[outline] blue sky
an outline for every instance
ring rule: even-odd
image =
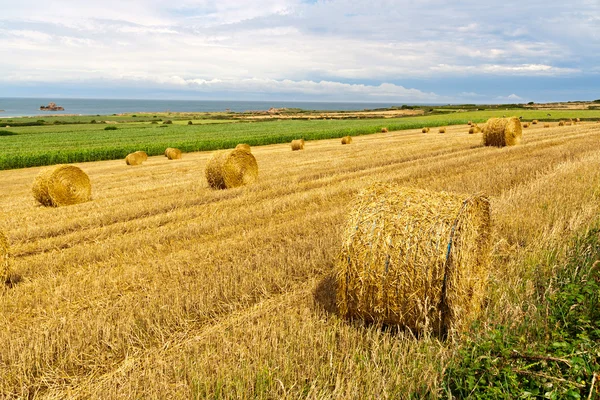
[[[486,2],[482,0],[454,2],[437,0],[405,1],[373,0],[369,1],[291,0],[260,1],[142,0],[90,2],[77,0],[19,1],[0,0],[0,97],[66,97],[277,100],[358,101],[406,103],[497,103],[539,101],[594,100],[600,98],[600,6],[599,0]]]

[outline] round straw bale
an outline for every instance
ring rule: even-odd
[[[239,143],[235,148],[235,149],[240,150],[246,151],[251,153],[251,149],[250,145],[242,143]]]
[[[170,160],[182,159],[182,153],[179,149],[173,148],[169,148],[167,154],[167,158]]]
[[[135,154],[138,154],[142,159],[142,161],[147,161],[148,157],[147,153],[144,151],[136,151]]]
[[[536,125],[534,124],[538,124],[538,120],[534,120],[533,119],[532,124]]]
[[[126,156],[125,160],[127,165],[135,166],[137,165],[141,165],[144,160],[142,155],[135,152],[136,153],[131,153]]]
[[[549,123],[545,123],[544,126],[544,128],[550,128],[550,124]]]
[[[472,125],[472,121],[468,121],[467,125],[468,123],[468,125]]]
[[[429,127],[425,127],[423,128],[422,129],[422,133],[428,133],[430,132],[430,128]]]
[[[254,183],[258,178],[258,165],[255,158],[251,153],[244,150],[234,149],[235,150],[224,151],[215,153],[206,165],[205,174],[207,181],[212,188],[219,189],[228,189]]]
[[[168,154],[170,150],[173,150],[173,148],[166,148],[164,154],[165,157],[168,157]]]
[[[446,128],[442,127],[440,128],[439,129],[439,133],[446,133]]]
[[[8,241],[6,237],[2,231],[0,231],[0,285],[7,281],[9,277],[9,245]]]
[[[337,287],[337,302],[341,314],[346,317],[356,317],[371,321],[399,325],[417,332],[433,331],[443,335],[465,326],[476,317],[480,310],[489,268],[490,207],[488,198],[480,195],[469,197],[378,183],[364,190],[357,196],[347,224],[341,253],[335,264]]]
[[[352,142],[352,137],[350,136],[346,136],[342,138],[341,143],[343,145],[347,144],[351,144]]]
[[[382,134],[383,133],[387,133],[388,132],[388,128],[385,127],[381,129]]]
[[[563,120],[559,121],[558,126],[565,126],[565,121],[561,121]]]
[[[522,129],[520,120],[516,117],[512,117],[508,118],[493,118],[489,119],[483,130],[483,144],[486,146],[494,146],[499,147],[510,146],[518,144],[522,137]]]
[[[474,134],[475,132],[475,128],[471,127],[468,131],[469,134]]]
[[[576,118],[575,122],[576,121],[577,122],[581,122],[580,118]]]
[[[523,123],[522,126],[524,128],[528,128],[529,127],[529,123]]]
[[[81,203],[91,200],[91,183],[88,175],[75,165],[58,165],[43,171],[35,178],[32,190],[34,198],[43,205],[56,207]]]
[[[293,151],[300,150],[304,150],[304,141],[303,139],[299,139],[297,140],[292,140],[291,144],[291,148]]]

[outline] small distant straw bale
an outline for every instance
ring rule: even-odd
[[[127,155],[125,159],[126,163],[126,165],[134,166],[139,165],[141,165],[144,160],[142,155],[141,155],[136,152]]]
[[[570,121],[566,121],[565,124],[565,126],[571,126],[572,124],[572,122]]]
[[[429,127],[425,127],[423,128],[422,129],[422,133],[428,133],[430,132],[430,128]]]
[[[577,122],[581,122],[581,119],[580,118],[576,118],[575,122],[576,121]]]
[[[529,127],[529,123],[523,123],[522,126],[524,128],[528,128]]]
[[[258,178],[258,165],[255,158],[250,152],[239,149],[224,151],[214,153],[206,166],[205,175],[208,182],[211,187],[217,189],[228,189],[254,183]]]
[[[532,123],[533,125],[538,124],[538,120],[533,120]]]
[[[8,240],[4,233],[0,230],[0,286],[7,281],[10,273],[9,268],[9,245]]]
[[[350,136],[346,136],[342,138],[341,143],[343,145],[347,144],[351,144],[352,142],[352,137]]]
[[[32,190],[34,198],[42,205],[56,207],[76,204],[86,202],[91,200],[91,183],[87,174],[78,167],[73,165],[58,165],[41,172],[36,178],[33,185]]]
[[[389,128],[385,127],[381,129],[382,134],[383,133],[387,133],[388,131],[388,129]]]
[[[551,127],[549,123],[545,123],[544,126],[544,128],[550,128]]]
[[[446,133],[446,129],[445,127],[441,127],[440,129],[439,127],[439,133]]]
[[[167,153],[166,154],[167,158],[170,160],[174,160],[181,159],[182,157],[182,151],[176,148],[169,148]]]
[[[468,121],[468,123],[467,123],[469,126],[473,124],[473,122],[472,121]]]
[[[522,136],[522,129],[520,120],[516,117],[512,117],[508,118],[490,118],[483,129],[483,144],[486,146],[495,146],[497,147],[512,146],[520,143]]]
[[[561,121],[563,120],[559,121],[558,126],[565,126],[565,121]]]
[[[296,140],[292,140],[291,145],[291,147],[292,151],[303,150],[304,150],[304,145],[305,143],[303,139],[300,139]]]
[[[380,183],[361,191],[352,206],[343,239],[342,250],[335,264],[337,287],[337,303],[342,316],[401,326],[416,332],[432,331],[443,336],[450,333],[459,332],[479,315],[489,272],[490,207],[488,198],[482,195],[466,196],[408,188]]]
[[[246,151],[251,153],[251,149],[250,145],[244,143],[240,143],[234,148],[237,150],[241,150]]]

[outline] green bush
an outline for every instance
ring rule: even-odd
[[[16,133],[10,131],[4,130],[0,130],[0,136],[7,136],[16,135]]]
[[[117,127],[115,126],[107,126],[103,129],[106,131],[113,130],[117,130]]]
[[[188,121],[188,125],[193,125],[193,123],[190,119],[190,121]]]
[[[95,124],[98,122],[94,119],[90,121],[91,124]]]
[[[162,123],[164,124],[166,125],[167,124],[172,124],[172,121],[171,120],[167,120]]]

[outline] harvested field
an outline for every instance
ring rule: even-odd
[[[0,394],[8,397],[89,398],[239,398],[341,398],[390,397],[436,398],[443,395],[440,381],[454,346],[430,337],[415,338],[406,333],[337,317],[331,272],[342,245],[343,231],[349,216],[348,205],[360,190],[377,181],[431,190],[467,194],[483,192],[490,196],[492,215],[492,258],[483,323],[511,323],[531,316],[542,278],[552,276],[552,266],[541,256],[550,248],[557,259],[566,249],[565,239],[589,226],[600,212],[597,183],[600,179],[599,125],[584,123],[568,127],[531,125],[519,146],[502,148],[480,146],[480,135],[466,135],[467,125],[448,126],[445,135],[424,135],[417,129],[354,137],[352,146],[340,146],[340,138],[310,142],[305,151],[291,152],[289,143],[251,148],[260,168],[260,178],[254,185],[222,191],[211,190],[203,176],[210,152],[188,153],[177,163],[160,156],[149,157],[142,168],[124,168],[123,159],[80,164],[95,185],[93,201],[61,208],[35,207],[30,185],[42,168],[0,171],[2,230],[10,240],[11,270],[22,282],[0,290]]]

